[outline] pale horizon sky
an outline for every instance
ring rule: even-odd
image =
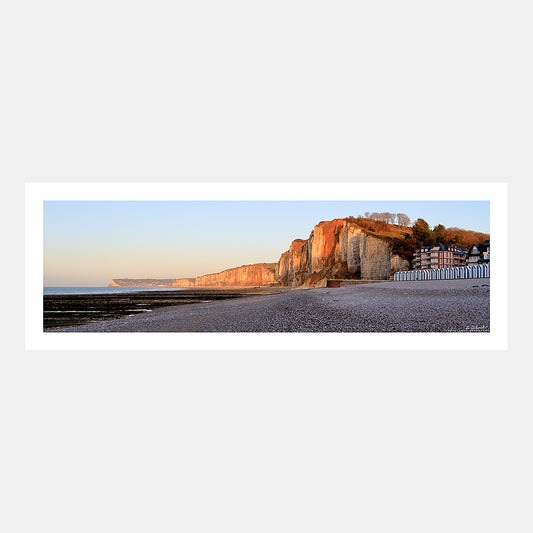
[[[307,239],[313,228],[319,221],[362,215],[366,212],[380,212],[405,213],[413,220],[424,218],[432,228],[438,224],[486,233],[490,233],[490,202],[486,201],[167,201],[44,201],[44,286],[107,286],[112,278],[171,278],[194,277],[246,264],[276,261],[295,238]]]

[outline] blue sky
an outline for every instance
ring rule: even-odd
[[[245,264],[260,262],[275,262],[295,238],[307,238],[315,225],[322,220],[362,215],[366,212],[379,212],[406,213],[413,221],[417,218],[424,218],[432,227],[440,223],[447,227],[456,227],[489,233],[489,202],[455,201],[322,201],[145,201],[44,201],[44,286],[106,286],[112,278],[168,278],[193,277]]]

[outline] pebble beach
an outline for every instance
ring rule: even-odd
[[[251,297],[156,308],[150,311],[131,316],[81,325],[47,330],[54,332],[306,332],[490,332],[490,278],[456,280],[388,282],[345,286],[338,288],[295,289],[275,294],[258,295]]]

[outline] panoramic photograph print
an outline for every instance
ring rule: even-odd
[[[158,332],[278,333],[437,332],[486,333],[490,331],[490,202],[463,200],[364,201],[156,200],[45,200],[43,204],[43,332],[147,333]]]

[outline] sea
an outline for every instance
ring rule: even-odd
[[[163,291],[168,290],[172,291],[187,290],[182,288],[168,287],[43,287],[43,295],[63,295],[85,294],[89,295],[96,294],[117,294],[137,292],[156,291]]]

